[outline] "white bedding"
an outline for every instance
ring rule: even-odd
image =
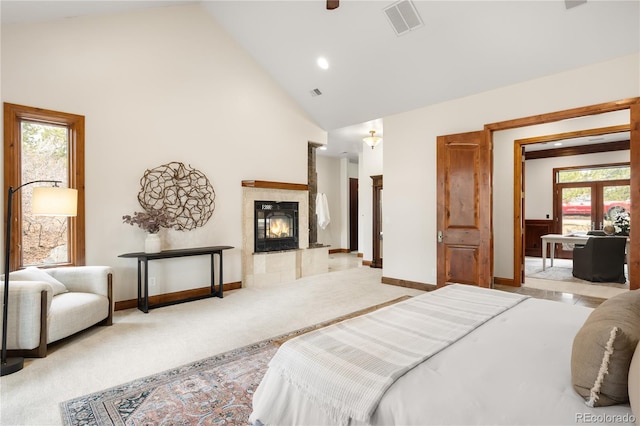
[[[629,424],[634,421],[629,405],[595,408],[586,407],[583,399],[572,389],[570,371],[571,349],[573,338],[592,309],[548,300],[528,299],[486,323],[457,342],[416,367],[395,382],[387,391],[373,415],[370,424],[381,425],[442,425],[497,424],[562,425],[591,423],[606,424]],[[325,411],[309,402],[301,393],[278,375],[268,370],[254,397],[251,422],[278,425],[331,425],[332,421]],[[349,424],[363,424],[353,421]]]

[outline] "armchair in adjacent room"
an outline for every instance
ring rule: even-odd
[[[625,283],[626,279],[624,267],[625,263],[627,238],[614,236],[594,236],[589,238],[584,246],[576,246],[573,251],[573,276],[582,279],[593,282],[612,282]]]

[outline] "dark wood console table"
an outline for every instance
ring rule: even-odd
[[[232,249],[232,246],[212,246],[208,247],[169,250],[165,250],[157,253],[149,253],[139,252],[122,254],[117,257],[124,258],[137,258],[137,273],[138,295],[137,303],[140,310],[147,314],[149,309],[213,297],[223,298],[223,250]],[[154,260],[192,256],[197,256],[200,255],[211,255],[211,293],[205,295],[152,305],[149,304],[148,278],[148,261]],[[219,258],[219,282],[217,292],[215,288],[214,259],[215,253]],[[144,282],[144,294],[141,290]],[[143,280],[142,269],[144,269],[144,278]]]

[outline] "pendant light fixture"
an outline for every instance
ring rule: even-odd
[[[380,137],[375,136],[375,130],[371,130],[370,132],[370,136],[363,138],[363,141],[369,146],[373,149],[378,143],[382,141],[382,138]]]

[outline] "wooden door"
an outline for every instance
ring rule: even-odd
[[[453,283],[461,283],[491,288],[493,271],[493,250],[491,226],[492,220],[492,198],[491,185],[492,165],[490,136],[487,130],[453,135],[441,136],[437,137],[437,240],[437,283],[438,287]]]
[[[350,178],[349,181],[349,251],[358,251],[358,178]]]

